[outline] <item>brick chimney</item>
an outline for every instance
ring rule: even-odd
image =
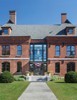
[[[61,23],[64,23],[67,19],[67,13],[61,13]]]
[[[10,11],[9,10],[10,19],[15,25],[16,23],[16,11],[14,10]]]

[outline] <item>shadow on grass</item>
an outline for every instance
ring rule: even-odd
[[[77,84],[77,83],[72,83],[60,82],[53,82],[55,83],[66,84]]]
[[[54,82],[57,83],[66,83],[64,82]]]

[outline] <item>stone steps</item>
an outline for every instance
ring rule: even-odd
[[[39,82],[44,81],[42,82],[47,81],[48,81],[52,78],[49,76],[44,75],[46,76],[37,76],[31,75],[33,76],[26,76],[26,80],[29,81],[30,81],[34,82],[32,81],[36,82],[34,81]]]

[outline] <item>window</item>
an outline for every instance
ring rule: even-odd
[[[20,46],[17,46],[17,55],[22,55],[22,46],[18,45]]]
[[[69,29],[68,32],[68,34],[72,34],[73,33],[73,29]]]
[[[34,70],[34,64],[30,64],[30,71],[33,72]]]
[[[67,46],[66,50],[67,48],[67,56],[74,56],[75,54],[75,46]]]
[[[2,64],[2,72],[6,71],[10,71],[10,63],[9,62],[5,62],[3,63]]]
[[[60,63],[55,63],[55,73],[60,73]]]
[[[21,72],[22,70],[22,63],[21,62],[17,62],[17,72]]]
[[[69,62],[67,65],[67,72],[71,71],[75,71],[75,63],[73,62]]]
[[[7,36],[8,32],[8,29],[4,29],[3,31],[5,35],[6,34]]]
[[[46,61],[47,60],[47,56],[46,52],[47,48],[46,44],[33,44],[35,45],[30,45],[30,61]]]
[[[43,45],[43,59],[45,62],[47,57],[46,50],[46,45]]]
[[[33,61],[33,45],[30,45],[30,60]]]
[[[60,46],[57,46],[55,47],[56,51],[55,49],[55,54],[56,56],[60,56]]]
[[[42,45],[34,45],[34,60],[37,61],[42,61],[42,56],[43,58],[42,53]]]
[[[42,64],[42,67],[41,67],[45,73],[46,71],[47,73],[47,64],[43,63],[45,64]]]
[[[10,55],[10,46],[6,45],[7,46],[2,46],[2,55]]]

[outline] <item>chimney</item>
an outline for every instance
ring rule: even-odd
[[[15,25],[16,23],[16,11],[14,10],[10,11],[9,10],[10,19]]]
[[[66,22],[65,21],[67,20],[67,13],[61,13],[61,22],[62,24]]]

